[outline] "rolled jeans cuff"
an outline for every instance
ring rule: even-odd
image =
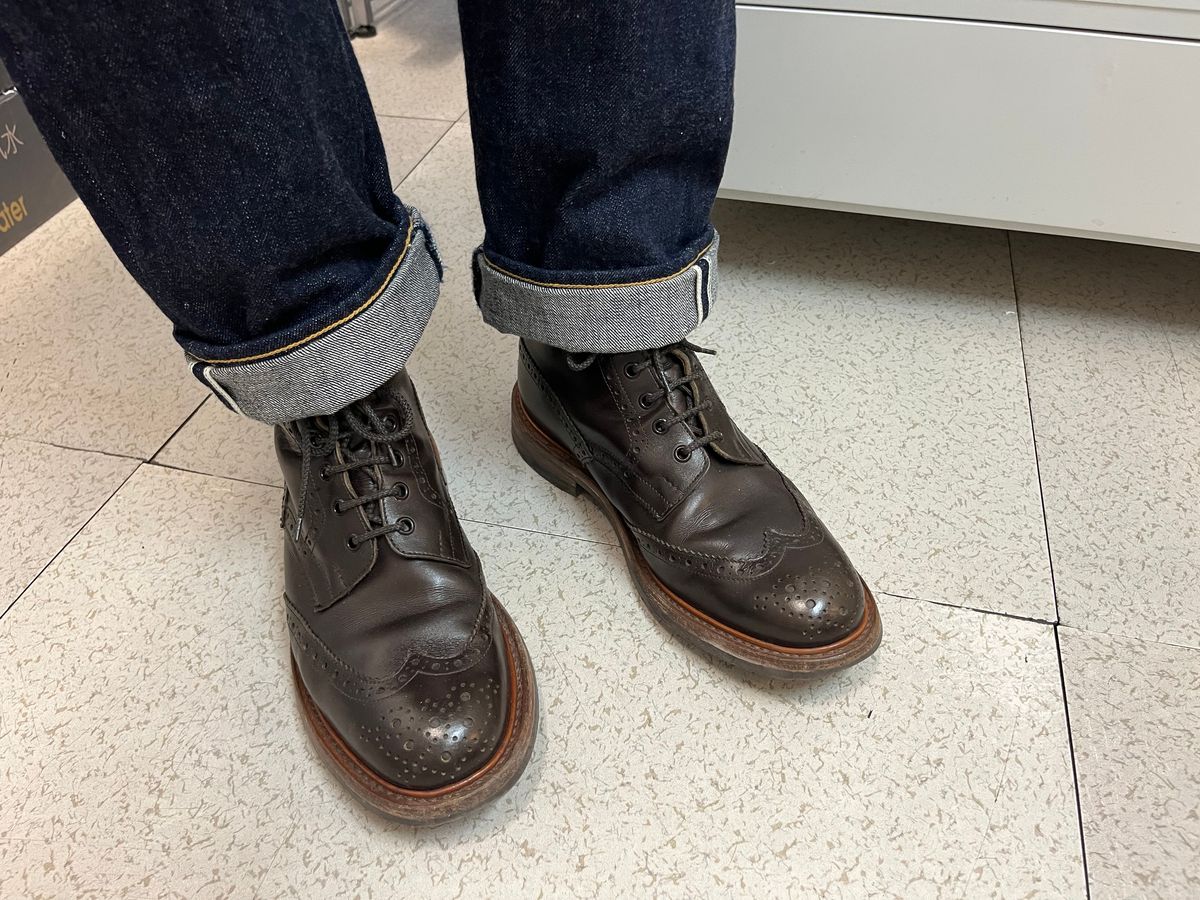
[[[532,339],[567,351],[586,353],[618,353],[662,347],[683,339],[708,317],[716,297],[718,236],[714,229],[709,240],[682,265],[659,277],[640,277],[607,279],[604,273],[569,273],[537,272],[521,266],[522,271],[480,247],[473,258],[476,298],[485,322],[502,332]]]
[[[238,359],[202,359],[186,354],[190,369],[227,407],[248,417],[272,424],[318,415],[328,415],[371,393],[403,368],[428,323],[438,297],[442,268],[435,243],[417,209],[409,207],[408,226],[402,242],[398,238],[394,257],[381,284],[369,286],[368,295],[341,318],[279,349]]]

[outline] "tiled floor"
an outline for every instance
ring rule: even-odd
[[[483,230],[476,205],[452,3],[411,3],[376,39],[356,42],[401,194],[431,219],[450,267],[440,307],[412,364],[470,535],[528,641],[543,691],[542,731],[528,775],[502,802],[466,821],[425,832],[387,825],[356,807],[314,760],[290,700],[281,609],[277,482],[267,429],[229,415],[186,376],[166,327],[76,204],[0,261],[6,288],[0,307],[0,527],[9,537],[0,562],[0,896],[173,896],[796,896],[1189,898],[1200,895],[1200,468],[1200,257],[1177,252],[731,202],[718,204],[724,278],[719,313],[696,339],[721,351],[710,369],[742,423],[798,480],[880,591],[887,636],[879,654],[854,670],[801,688],[751,681],[679,647],[640,610],[608,530],[591,508],[550,488],[521,465],[505,436],[515,343],[480,324],[470,296],[466,257]]]

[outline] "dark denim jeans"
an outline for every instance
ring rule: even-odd
[[[404,366],[435,304],[442,267],[427,226],[390,188],[384,151],[361,75],[332,0],[180,0],[172,3],[0,0],[0,51],[54,153],[123,263],[172,322],[194,372],[228,404],[266,422],[329,412],[369,392]],[[708,221],[732,125],[733,0],[459,0],[485,239],[474,260],[477,298],[486,320],[502,330],[577,351],[606,352],[659,346],[684,337],[707,315],[715,292],[717,239]]]

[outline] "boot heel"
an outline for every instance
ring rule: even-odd
[[[555,487],[573,496],[578,496],[583,489],[572,471],[573,459],[568,462],[566,451],[550,443],[549,438],[541,433],[526,411],[518,393],[514,387],[512,402],[511,435],[516,450],[530,468]]]

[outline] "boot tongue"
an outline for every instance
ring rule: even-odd
[[[677,347],[671,349],[668,359],[674,359],[684,377],[697,373],[701,376],[677,391],[672,391],[669,401],[674,409],[679,413],[683,412],[688,402],[694,406],[706,400],[711,404],[709,408],[693,417],[693,421],[697,422],[703,435],[720,432],[721,437],[707,446],[719,456],[729,462],[751,465],[761,465],[766,463],[766,458],[762,451],[741,432],[728,413],[703,368],[693,354]],[[685,391],[690,392],[686,398],[681,398]],[[679,376],[668,375],[673,379]]]
[[[683,352],[673,348],[661,356],[661,373],[667,382],[674,382],[688,375],[692,370],[691,363]],[[666,398],[668,404],[676,414],[683,414],[690,405],[694,405],[698,400],[690,389],[696,385],[692,384],[670,391]],[[697,416],[692,416],[687,423],[694,431],[701,427],[701,423]]]

